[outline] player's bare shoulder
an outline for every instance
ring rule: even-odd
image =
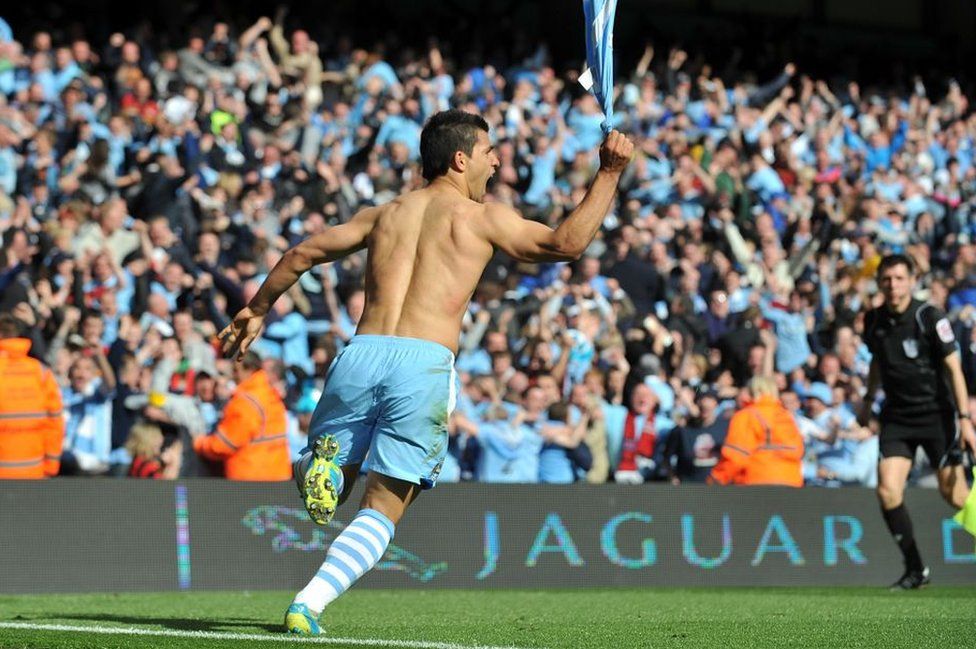
[[[510,220],[518,217],[514,209],[504,203],[494,202],[482,203],[468,200],[469,205],[465,206],[467,216],[473,229],[479,237],[490,244],[497,240],[497,232],[501,229],[505,228]]]
[[[423,207],[414,195],[419,192],[412,192],[394,198],[388,202],[369,208],[372,212],[374,227],[371,235],[374,240],[379,237],[403,230],[411,214],[423,213]]]
[[[455,237],[462,239],[473,255],[476,251],[479,257],[484,255],[487,260],[493,254],[495,237],[494,230],[497,226],[493,221],[493,214],[500,206],[496,203],[484,203],[468,199],[462,199],[453,206]]]

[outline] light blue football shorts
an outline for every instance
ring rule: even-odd
[[[366,462],[366,469],[388,476],[417,484],[426,489],[433,487],[448,451],[448,418],[456,405],[459,383],[454,367],[454,354],[447,348],[435,342],[413,338],[372,335],[355,335],[332,362],[327,375],[324,391],[313,414],[310,425],[308,450],[321,435],[333,435],[339,444],[338,464],[344,466]]]

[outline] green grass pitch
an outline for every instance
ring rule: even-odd
[[[473,647],[562,648],[685,647],[813,648],[976,647],[976,588],[933,587],[919,592],[895,593],[873,588],[781,588],[513,591],[477,591],[353,590],[331,605],[323,619],[329,641],[321,646],[438,649],[467,649]],[[23,648],[238,647],[251,649],[294,646],[281,631],[282,616],[292,593],[276,592],[179,593],[0,596],[0,648]],[[125,628],[155,635],[96,634],[73,627]],[[63,625],[68,630],[37,630],[44,625]]]

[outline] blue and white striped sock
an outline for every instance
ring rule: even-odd
[[[330,545],[326,559],[316,574],[304,589],[298,593],[294,602],[304,604],[318,616],[325,607],[353,585],[355,581],[371,569],[381,559],[394,535],[395,526],[387,516],[374,509],[361,509],[353,520]]]

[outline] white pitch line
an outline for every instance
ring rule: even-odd
[[[0,628],[43,631],[77,632],[114,635],[130,635],[164,637],[192,638],[216,640],[246,640],[293,643],[382,647],[388,647],[400,649],[521,649],[511,646],[465,645],[453,643],[420,641],[390,640],[367,638],[308,637],[282,634],[281,635],[203,631],[192,631],[161,629],[157,630],[132,627],[103,627],[55,624],[41,624],[18,622],[0,622]]]

